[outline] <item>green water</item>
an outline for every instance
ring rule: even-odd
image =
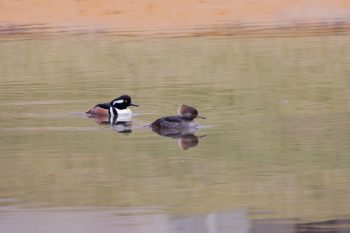
[[[199,216],[211,219],[210,214],[228,212],[239,219],[299,219],[303,221],[319,221],[350,218],[350,48],[349,36],[254,38],[207,37],[121,40],[113,37],[86,35],[24,39],[8,39],[0,41],[0,103],[2,107],[0,114],[0,224],[13,233],[11,221],[30,221],[24,213],[40,212],[38,219],[48,215],[42,209],[57,214],[55,210],[79,213],[83,223],[94,211],[111,210],[117,224],[121,221],[113,211],[137,210],[127,222],[131,226],[142,225],[135,215],[147,222],[150,216],[190,216],[188,221]],[[196,107],[207,119],[197,121],[202,126],[194,135],[201,137],[198,144],[186,150],[179,148],[179,139],[160,136],[143,126],[162,116],[173,115],[181,103]],[[101,125],[85,116],[84,112],[96,104],[108,101],[124,93],[130,94],[139,108],[133,107],[133,128],[131,133],[119,133],[108,125]],[[63,225],[68,225],[69,219],[62,218]],[[206,232],[194,227],[191,232]],[[153,232],[167,232],[150,227]]]

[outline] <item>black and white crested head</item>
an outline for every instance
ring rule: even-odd
[[[139,106],[137,105],[132,103],[131,101],[131,97],[128,95],[123,95],[119,97],[113,100],[112,100],[110,104],[114,107],[121,110],[124,109],[128,108],[130,106]]]

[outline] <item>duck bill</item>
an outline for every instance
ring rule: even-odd
[[[206,117],[199,115],[198,114],[198,118],[207,119]]]
[[[139,107],[139,105],[131,103],[130,106],[134,106]]]

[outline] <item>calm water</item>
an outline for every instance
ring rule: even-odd
[[[350,231],[350,135],[350,36],[293,37],[273,38],[218,38],[210,37],[136,40],[128,41],[106,36],[75,36],[0,40],[0,103],[3,109],[0,113],[0,232],[216,232],[346,232]],[[183,103],[195,106],[208,120],[198,120],[202,127],[189,138],[185,139],[160,136],[144,126],[162,116],[175,114],[178,106]],[[108,101],[124,93],[129,93],[140,107],[133,108],[134,116],[131,130],[122,133],[119,128],[99,124],[85,116],[84,112],[96,104]]]

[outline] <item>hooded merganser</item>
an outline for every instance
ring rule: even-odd
[[[200,118],[207,119],[204,117],[199,115],[197,110],[195,108],[185,105],[180,105],[178,109],[178,115],[165,117],[158,119],[152,123],[151,122],[150,127],[155,128],[165,128],[169,129],[174,128],[197,128],[198,124],[193,120],[198,117]]]
[[[131,101],[131,97],[128,95],[123,95],[113,100],[109,103],[104,103],[98,104],[94,107],[88,111],[86,113],[93,117],[100,116],[108,116],[112,118],[112,120],[115,116],[124,115],[130,115],[130,117],[132,113],[130,109],[127,108],[130,106],[138,106],[140,105],[133,104]]]

